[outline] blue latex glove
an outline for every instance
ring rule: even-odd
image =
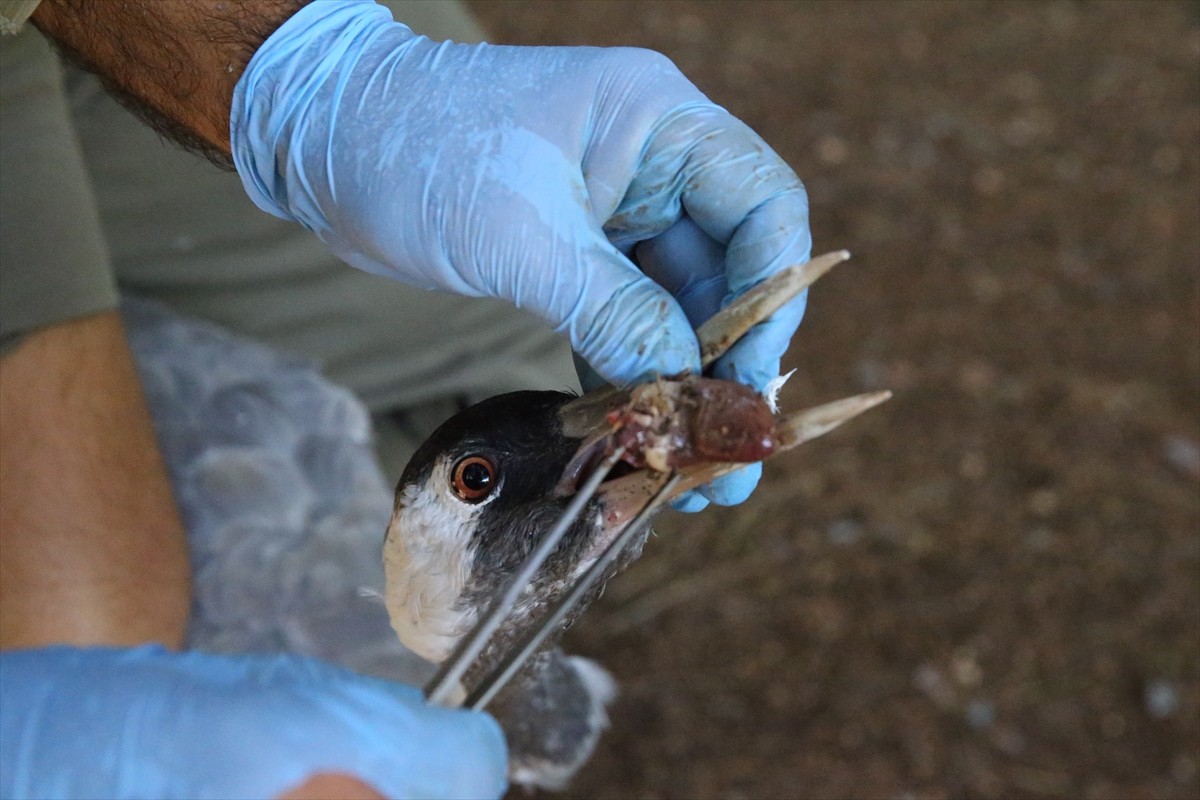
[[[427,707],[418,690],[360,676],[315,660],[291,656],[221,656],[192,653],[177,654],[150,646],[127,650],[54,648],[0,654],[0,797],[44,797],[272,798],[304,782],[314,771],[352,774],[391,798],[496,798],[506,789],[506,749],[497,724],[487,715]]]
[[[721,306],[780,269],[809,258],[806,194],[794,173],[753,131],[702,95],[665,57],[650,51],[626,48],[516,47],[438,43],[414,34],[371,0],[342,0],[309,4],[278,29],[257,51],[236,87],[230,119],[234,160],[250,197],[264,210],[312,229],[340,258],[361,269],[432,289],[507,299],[548,319],[602,377],[617,384],[699,368],[695,327]],[[799,299],[747,335],[716,365],[715,374],[761,388],[779,372],[779,361],[802,318],[804,303]],[[760,470],[752,467],[709,487],[707,496],[724,505],[742,501],[753,490]]]

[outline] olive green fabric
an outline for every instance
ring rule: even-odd
[[[3,163],[3,259],[0,263],[0,331],[9,343],[32,328],[115,307],[114,278],[121,291],[153,297],[186,314],[207,319],[280,349],[315,359],[331,379],[352,389],[375,411],[443,404],[446,398],[473,399],[516,388],[567,388],[576,385],[568,346],[541,321],[502,302],[426,292],[353,270],[334,259],[319,241],[300,227],[260,212],[245,195],[238,178],[162,140],[108,96],[94,77],[74,68],[61,69],[38,32],[28,29],[3,41]],[[434,38],[476,42],[483,34],[459,2],[390,2],[395,18]]]
[[[24,331],[49,323],[114,308],[117,294],[101,223],[81,149],[71,126],[69,110],[62,89],[62,67],[43,37],[28,26],[21,34],[0,37],[0,348],[2,353],[15,346]]]
[[[14,35],[19,32],[42,0],[0,0],[0,35]]]

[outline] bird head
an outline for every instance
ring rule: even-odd
[[[565,434],[559,414],[574,395],[550,391],[521,391],[497,396],[465,409],[438,428],[413,455],[399,482],[384,549],[388,607],[393,626],[406,646],[423,657],[440,663],[565,510],[573,482],[581,471],[581,438]],[[514,625],[557,595],[581,569],[586,569],[604,543],[606,530],[627,517],[622,505],[629,493],[611,493],[603,485],[538,572],[509,621]]]

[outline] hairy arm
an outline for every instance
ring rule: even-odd
[[[182,640],[189,602],[189,574],[184,537],[139,381],[116,311],[40,329],[0,361],[0,605],[0,648],[39,647],[54,643],[128,645],[151,641],[177,647]]]
[[[96,0],[43,0],[31,19],[34,24],[72,58],[100,76],[108,89],[156,131],[222,165],[230,168],[229,113],[234,87],[256,49],[307,0]]]

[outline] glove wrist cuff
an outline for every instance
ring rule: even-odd
[[[261,209],[277,217],[297,221],[313,230],[303,209],[292,208],[288,194],[291,173],[299,171],[301,166],[289,162],[289,155],[298,159],[300,148],[290,138],[296,136],[329,135],[333,113],[325,114],[321,126],[294,124],[316,103],[331,102],[335,107],[342,87],[327,87],[332,77],[343,83],[363,51],[385,30],[402,35],[398,38],[418,38],[407,26],[394,22],[388,9],[371,0],[341,0],[313,3],[302,8],[274,32],[255,53],[235,87],[230,116],[230,141],[235,167],[251,200]]]

